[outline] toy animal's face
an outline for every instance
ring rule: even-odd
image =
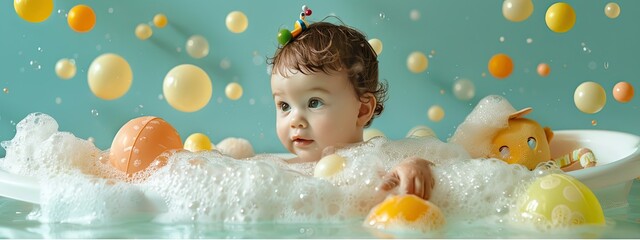
[[[492,142],[491,157],[497,158],[512,164],[519,164],[523,165],[529,169],[534,169],[538,163],[551,160],[550,153],[549,142],[553,134],[549,128],[543,128],[536,122],[532,120],[524,118],[509,119],[509,126],[497,133]]]

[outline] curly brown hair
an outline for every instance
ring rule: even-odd
[[[286,76],[292,69],[305,74],[310,74],[321,71],[328,74],[333,71],[340,71],[347,69],[348,76],[357,95],[361,101],[369,101],[362,96],[367,93],[372,93],[377,101],[372,119],[366,123],[365,127],[370,126],[374,118],[380,115],[384,109],[384,103],[387,98],[388,83],[378,81],[378,65],[377,54],[368,42],[364,34],[353,28],[342,25],[337,25],[327,22],[318,22],[308,25],[305,31],[285,45],[278,48],[273,57],[268,59],[268,64],[272,65],[272,74],[279,74]]]

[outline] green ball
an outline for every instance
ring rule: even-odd
[[[278,34],[277,38],[278,42],[282,45],[284,45],[286,44],[291,40],[292,36],[291,32],[287,29],[281,29]]]

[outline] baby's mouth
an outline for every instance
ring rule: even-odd
[[[302,147],[307,146],[314,142],[315,141],[307,139],[299,138],[294,138],[293,140],[293,144],[298,147]]]

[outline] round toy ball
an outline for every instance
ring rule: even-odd
[[[237,100],[242,97],[243,93],[243,89],[241,85],[235,82],[232,82],[227,85],[225,89],[225,93],[228,98],[232,100]]]
[[[101,55],[95,59],[93,61],[89,67],[87,79],[91,91],[98,97],[105,100],[111,100],[116,99],[124,95],[129,89],[132,83],[133,74],[130,66],[126,60],[120,56],[112,53],[107,53]]]
[[[632,85],[630,83],[626,82],[619,82],[614,86],[613,91],[613,95],[615,99],[619,102],[624,103],[631,101],[634,95],[634,89]]]
[[[141,40],[146,40],[150,37],[152,36],[153,32],[151,28],[148,24],[142,23],[136,26],[135,33],[136,37],[140,39]]]
[[[446,223],[445,217],[440,208],[432,203],[414,195],[400,195],[387,197],[383,202],[377,205],[370,211],[363,224],[365,226],[382,230],[395,231],[418,230],[416,231],[427,232],[442,229]]]
[[[460,100],[465,101],[472,99],[475,95],[475,87],[472,81],[463,78],[456,81],[453,86],[453,92],[455,97]]]
[[[239,11],[232,11],[227,15],[225,23],[230,32],[237,33],[241,33],[245,31],[247,29],[248,25],[248,21],[247,17],[243,12]]]
[[[81,4],[75,6],[69,10],[67,17],[67,21],[70,28],[77,32],[83,33],[88,32],[95,26],[96,20],[96,16],[92,8],[86,5]]]
[[[428,117],[431,121],[435,122],[439,122],[440,121],[444,118],[445,114],[445,112],[443,108],[441,106],[437,105],[434,105],[430,107],[428,111]]]
[[[15,11],[19,17],[26,21],[34,23],[42,22],[46,20],[51,14],[53,10],[53,0],[14,0],[14,7]]]
[[[201,133],[193,133],[186,139],[184,145],[184,149],[188,150],[192,152],[205,151],[212,150],[214,147],[211,142],[210,140],[205,134]]]
[[[382,41],[376,38],[375,38],[368,40],[369,43],[376,53],[376,55],[380,55],[383,49],[383,45]]]
[[[168,24],[168,20],[166,16],[164,14],[160,13],[159,13],[154,16],[153,21],[154,25],[159,28],[163,28]]]
[[[619,15],[621,10],[618,4],[614,2],[609,2],[611,3],[606,4],[605,9],[605,15],[610,18],[613,19],[617,18]]]
[[[432,137],[437,137],[435,132],[430,128],[426,126],[420,125],[415,127],[410,130],[409,131],[406,136],[408,138],[413,138]]]
[[[546,63],[540,63],[537,67],[537,72],[539,75],[543,77],[547,77],[550,73],[551,70],[549,65]]]
[[[363,140],[366,141],[367,141],[375,137],[382,136],[380,137],[385,137],[385,134],[381,131],[377,129],[373,128],[368,128],[363,131]]]
[[[193,35],[188,39],[186,43],[186,47],[185,47],[188,54],[192,57],[196,59],[199,59],[207,56],[209,52],[209,45],[207,39],[202,36],[198,35]]]
[[[493,56],[492,57],[489,61],[488,66],[488,70],[492,76],[496,77],[494,78],[502,79],[507,77],[512,73],[513,69],[513,64],[512,60],[508,55],[501,53],[500,53]]]
[[[292,33],[287,29],[281,29],[278,33],[277,38],[278,42],[282,45],[284,45],[288,43],[291,39],[292,37]]]
[[[324,157],[318,161],[314,169],[314,177],[326,178],[330,177],[341,171],[345,167],[346,163],[345,158],[339,155],[335,154],[331,154]]]
[[[428,68],[428,60],[424,53],[417,51],[415,51],[410,54],[407,59],[407,66],[409,70],[413,73],[420,73],[424,71]]]
[[[150,166],[159,155],[166,151],[178,149],[182,149],[182,143],[178,132],[168,123],[160,118],[152,116],[146,116],[133,119],[122,126],[115,136],[111,145],[109,152],[109,163],[116,168],[130,175],[143,170]]]
[[[64,80],[67,80],[74,77],[76,73],[76,69],[75,62],[69,59],[65,58],[63,58],[58,61],[55,66],[55,71],[58,77]]]
[[[604,89],[600,84],[593,82],[584,82],[577,87],[574,93],[574,102],[577,108],[584,113],[593,114],[598,112],[605,106],[606,102],[606,93]]]
[[[576,15],[573,8],[568,4],[563,2],[559,2],[552,5],[548,8],[545,16],[545,20],[548,27],[551,30],[558,33],[563,33],[568,31],[574,26],[576,19]]]
[[[521,217],[531,220],[535,223],[547,228],[552,228],[567,227],[587,224],[604,225],[605,221],[603,211],[598,200],[590,189],[578,180],[568,175],[562,174],[551,174],[546,176],[539,178],[530,185],[523,196],[519,200],[518,207]]]
[[[208,104],[212,94],[212,83],[207,73],[197,66],[189,64],[183,64],[175,67],[168,72],[163,81],[163,93],[166,100],[172,107],[180,111],[187,112],[194,112],[200,110]]]
[[[532,13],[534,9],[533,4],[531,0],[505,0],[503,3],[502,10],[504,17],[508,20],[514,22],[520,22],[526,20]]]
[[[251,144],[248,140],[241,138],[226,138],[217,144],[217,148],[220,152],[224,154],[232,157],[236,159],[240,159],[247,158],[255,156],[253,148]]]

